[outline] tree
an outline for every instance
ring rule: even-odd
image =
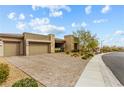
[[[80,44],[81,52],[82,50],[85,55],[86,52],[90,52],[88,53],[92,52],[96,52],[96,48],[98,48],[98,44],[99,44],[97,39],[96,36],[97,35],[92,35],[90,31],[88,31],[85,29],[79,29],[81,30],[77,30],[76,32],[73,32],[73,35],[78,38],[78,43]],[[84,51],[85,51],[85,52],[84,53]]]

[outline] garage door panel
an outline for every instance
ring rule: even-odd
[[[4,56],[16,56],[20,55],[20,43],[18,42],[4,42]]]
[[[29,55],[36,55],[46,53],[48,53],[48,46],[50,46],[46,43],[29,43]]]

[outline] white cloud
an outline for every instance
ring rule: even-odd
[[[29,24],[32,26],[37,25],[44,25],[49,24],[49,19],[47,18],[40,18],[42,19],[38,18],[35,18],[34,20],[33,18]]]
[[[66,10],[64,11],[70,12],[71,10],[72,9],[68,6],[62,5],[33,5],[32,8],[34,10],[38,10],[40,8],[45,8],[49,9],[50,12],[49,13],[50,16],[54,17],[58,17],[63,15],[63,12],[60,10]]]
[[[124,37],[123,36],[121,37],[117,35],[124,35],[124,31],[120,30],[122,31],[119,30],[117,31],[116,31],[113,33],[105,35],[101,38],[103,38],[100,42],[102,41],[103,45],[107,45],[114,46],[112,45],[120,46],[124,46],[124,42],[123,44],[124,40]],[[120,44],[120,42],[121,42],[121,43]]]
[[[76,27],[76,23],[74,21],[71,25],[72,27]]]
[[[12,12],[8,14],[8,18],[12,20],[15,20],[16,18],[16,13],[14,12]]]
[[[36,10],[40,8],[47,8],[51,10],[49,11],[55,11],[56,10],[57,11],[62,9],[67,11],[70,12],[71,10],[72,9],[68,6],[62,5],[33,5],[32,8],[34,10]]]
[[[118,42],[124,42],[124,38],[120,38],[119,40],[121,40]]]
[[[14,12],[12,12],[8,14],[8,18],[12,20],[24,20],[25,18],[24,14],[22,13],[19,15],[18,15]]]
[[[86,22],[82,22],[81,25],[82,27],[86,27],[87,25],[87,23]]]
[[[103,7],[101,11],[101,13],[105,13],[104,14],[109,12],[110,11],[110,7],[111,6],[107,5]]]
[[[86,6],[85,8],[85,12],[86,14],[90,14],[92,11],[92,6]]]
[[[32,8],[35,12],[36,8],[36,5],[32,5]]]
[[[39,31],[43,34],[47,34],[52,33],[57,34],[55,33],[60,33],[64,32],[65,28],[62,26],[58,26],[50,24],[50,20],[47,18],[40,18],[42,19],[38,18],[34,18],[36,19],[32,19],[29,23],[29,25],[31,28],[32,29],[36,31]]]
[[[49,16],[58,17],[63,15],[63,12],[61,11],[53,11],[55,12],[51,12],[49,15]]]
[[[120,30],[118,30],[114,33],[117,35],[124,35],[124,31]]]
[[[108,22],[108,20],[106,19],[96,19],[98,20],[94,20],[93,23],[97,23],[96,24]]]
[[[24,20],[25,18],[24,14],[21,13],[19,16],[19,20]]]
[[[33,15],[32,14],[28,15],[32,18],[33,18]]]
[[[26,24],[22,22],[18,22],[16,25],[16,28],[20,30],[24,30],[26,26]]]
[[[86,22],[78,23],[73,22],[71,25],[73,27],[78,27],[76,28],[84,27],[84,29],[87,25]]]
[[[73,27],[80,27],[78,28],[83,27],[85,28],[87,26],[86,22],[78,23],[73,22],[71,25]]]

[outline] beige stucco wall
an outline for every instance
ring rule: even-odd
[[[23,38],[19,38],[11,37],[0,37],[1,40],[4,41],[9,41],[18,42],[23,41]]]
[[[78,38],[74,37],[74,43],[78,44],[77,45],[77,49],[79,50],[80,49],[79,45],[79,41]]]
[[[24,37],[24,39],[28,39],[39,40],[49,40],[49,36],[45,35],[34,34],[30,33],[23,33]]]
[[[3,45],[3,41],[0,41],[0,56],[4,56]]]
[[[20,55],[24,55],[28,56],[29,54],[29,44],[30,42],[34,42],[47,43],[49,45],[49,49],[47,50],[51,53],[54,53],[55,51],[55,35],[51,34],[47,35],[41,35],[29,33],[23,33],[23,36],[18,38],[16,37],[7,37],[3,36],[5,37],[0,37],[0,41],[2,41],[3,41],[3,43],[1,42],[0,43],[0,56],[4,56],[4,43],[5,41],[12,42],[10,41],[15,42],[20,42]],[[68,35],[64,36],[65,43],[66,42],[64,46],[65,46],[65,51],[70,51],[74,50],[74,43],[77,43],[73,35]]]
[[[64,35],[65,43],[65,51],[70,51],[74,50],[74,43],[77,43],[77,49],[79,49],[79,46],[77,38],[72,35],[66,35],[65,37]]]
[[[20,43],[20,55],[24,55],[24,50],[23,43],[23,39]]]
[[[73,35],[67,35],[65,36],[64,37],[66,43],[65,44],[65,51],[72,51],[74,48],[74,40]]]

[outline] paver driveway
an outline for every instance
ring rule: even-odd
[[[50,87],[57,86],[64,86],[64,87],[68,86],[73,86],[75,85],[88,61],[89,60],[85,61],[83,60],[78,57],[72,57],[63,53],[56,53],[52,54],[47,54],[32,56],[28,56],[12,57],[4,57],[12,64],[13,64],[28,74],[32,77],[40,82],[45,85]]]

